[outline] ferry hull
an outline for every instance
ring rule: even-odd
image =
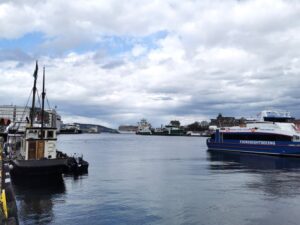
[[[285,156],[300,157],[300,146],[298,145],[286,144],[288,145],[265,145],[249,144],[245,144],[229,142],[216,142],[210,141],[208,138],[207,143],[208,150],[213,151],[235,152],[246,153],[260,154],[271,155]]]

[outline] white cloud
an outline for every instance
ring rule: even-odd
[[[183,121],[187,121],[207,119],[221,112],[228,115],[250,115],[266,107],[275,106],[290,110],[299,117],[300,110],[293,106],[299,104],[298,93],[300,67],[298,50],[300,46],[299,36],[300,32],[300,4],[296,1],[270,0],[262,1],[148,1],[144,2],[131,0],[121,5],[119,1],[75,1],[71,3],[59,1],[6,2],[0,5],[0,37],[9,39],[16,38],[31,32],[40,32],[46,36],[41,46],[47,50],[60,49],[63,54],[49,55],[45,53],[40,57],[40,63],[46,65],[47,83],[47,95],[52,103],[58,105],[65,118],[86,121],[105,122],[116,127],[121,123],[133,123],[145,116],[155,125],[165,124],[169,120],[178,118]],[[17,103],[26,101],[25,93],[30,92],[34,62],[19,66],[19,61],[10,59],[4,60],[1,53],[0,71],[3,76],[0,88],[0,98],[2,103],[10,104],[12,99]],[[129,49],[116,55],[103,51],[102,47],[78,52],[72,47],[79,47],[83,44],[93,44],[101,42],[105,36],[125,37],[131,39],[145,36],[165,30],[167,34],[157,40],[154,46],[146,41],[142,43],[135,41]],[[15,96],[8,100],[5,96]]]
[[[132,50],[131,53],[134,57],[142,56],[142,55],[146,53],[147,49],[146,47],[139,45],[135,45]]]

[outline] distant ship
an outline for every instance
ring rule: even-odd
[[[265,110],[258,115],[258,119],[248,122],[243,125],[234,127],[211,127],[213,133],[210,138],[207,139],[208,150],[215,151],[223,151],[262,154],[286,156],[296,156],[300,157],[300,131],[293,122],[294,119],[289,112],[283,111]]]
[[[62,134],[81,134],[82,132],[82,130],[81,130],[79,125],[74,123],[70,124],[64,124],[61,129],[60,132]]]
[[[138,121],[138,127],[136,133],[136,134],[143,135],[152,135],[152,131],[151,124],[147,122],[147,120],[146,119],[142,119],[139,123]]]
[[[146,119],[142,119],[138,124],[138,128],[136,134],[143,135],[150,135],[169,136],[185,136],[186,134],[186,133],[182,127],[180,127],[180,125],[179,121],[171,121],[170,124],[160,128],[152,128],[151,124],[147,122],[147,120]]]
[[[185,136],[186,134],[186,132],[178,125],[176,125],[171,123],[167,125],[166,126],[161,128],[157,128],[153,131],[153,135],[171,136]]]
[[[119,125],[118,132],[121,134],[136,134],[137,130],[138,130],[138,126],[125,125],[121,125],[120,127]]]

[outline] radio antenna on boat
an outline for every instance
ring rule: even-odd
[[[38,72],[38,61],[36,61],[36,67],[33,75],[34,79],[33,93],[32,104],[31,113],[31,117],[30,126],[33,127],[33,123],[35,115],[35,103],[36,87],[36,83]]]

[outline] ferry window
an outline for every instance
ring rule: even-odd
[[[238,133],[224,133],[224,134],[223,138],[229,140],[249,140],[268,141],[291,141],[292,138],[289,136],[275,134],[271,134],[253,133],[242,133],[244,134]]]
[[[294,135],[293,138],[295,140],[300,140],[300,137],[296,135]]]
[[[48,131],[48,138],[53,138],[54,136],[54,132],[52,131]]]

